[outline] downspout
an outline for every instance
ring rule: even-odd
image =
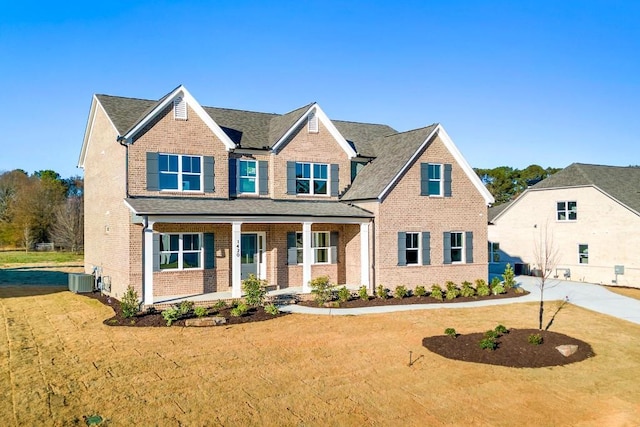
[[[128,148],[130,144],[129,140],[126,138],[121,136],[117,136],[117,141],[120,145],[124,146],[126,151],[125,158],[125,188],[126,198],[129,198],[129,152]]]

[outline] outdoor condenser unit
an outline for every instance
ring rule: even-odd
[[[89,274],[73,273],[68,273],[68,283],[69,291],[76,293],[89,293],[93,291],[95,279],[93,275]]]

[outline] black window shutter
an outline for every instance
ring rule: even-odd
[[[428,170],[429,164],[427,163],[421,163],[420,165],[421,179],[420,185],[421,191],[420,195],[423,196],[428,196],[429,194],[429,189]]]
[[[445,164],[444,167],[444,196],[447,197],[451,197],[452,195],[452,165],[450,164]]]
[[[465,240],[466,238],[465,245],[466,257],[465,259],[466,263],[473,263],[473,232],[469,231],[465,233]]]
[[[204,247],[205,265],[205,269],[211,269],[215,268],[215,254],[214,237],[214,233],[204,233]]]
[[[147,191],[159,191],[159,174],[158,153],[152,152],[147,152],[146,169],[147,167]]]
[[[229,195],[232,196],[237,196],[237,184],[236,180],[237,176],[237,159],[229,157]]]
[[[338,251],[339,233],[336,231],[332,231],[330,234],[330,243],[331,249],[330,247],[331,255],[331,263],[335,265],[338,261]]]
[[[268,161],[258,161],[259,169],[259,195],[268,195]]]
[[[287,161],[287,194],[296,194],[296,163],[292,161]]]
[[[398,266],[405,266],[407,265],[406,258],[406,233],[404,232],[398,232]]]
[[[452,263],[451,256],[451,233],[449,232],[444,232],[443,235],[443,263],[446,264],[450,264]]]
[[[297,253],[296,236],[296,232],[287,232],[287,265],[297,265]]]
[[[204,183],[204,193],[213,193],[215,189],[214,178],[214,158],[211,156],[204,156],[203,159]]]
[[[428,232],[422,232],[422,265],[430,265],[430,233]]]
[[[153,233],[152,243],[153,247],[153,271],[159,271],[160,269],[160,235],[157,233]]]
[[[337,164],[331,164],[330,167],[331,189],[331,194],[329,194],[333,197],[338,196],[339,192],[339,165]]]

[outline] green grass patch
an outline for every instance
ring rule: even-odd
[[[69,252],[35,252],[13,251],[0,251],[0,264],[19,264],[52,263],[64,263],[83,264],[84,254],[76,254]]]

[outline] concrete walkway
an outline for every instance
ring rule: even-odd
[[[599,285],[580,282],[554,280],[547,281],[544,294],[544,301],[563,300],[567,297],[569,303],[591,310],[635,323],[640,325],[640,300],[630,298],[614,293]],[[346,309],[336,308],[319,308],[296,305],[281,306],[280,310],[284,312],[307,314],[334,315],[357,315],[415,310],[423,310],[449,308],[467,308],[539,301],[538,279],[530,276],[518,276],[517,280],[519,285],[531,293],[527,295],[516,298],[457,303],[396,305]]]

